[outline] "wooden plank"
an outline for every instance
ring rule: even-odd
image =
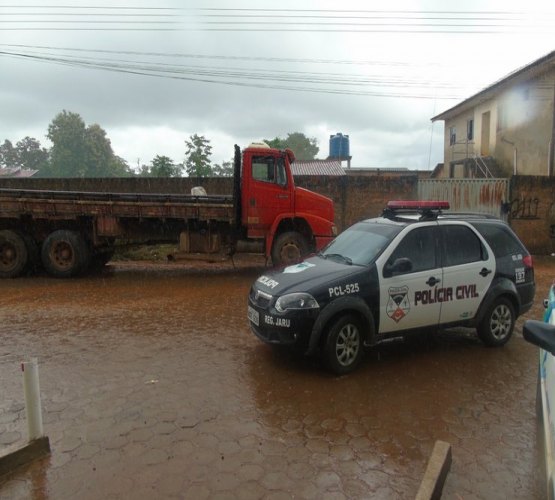
[[[8,449],[0,455],[0,476],[4,475],[11,472],[21,466],[29,463],[37,459],[50,454],[50,447],[49,438],[45,436],[29,442],[25,445],[21,447],[16,447]]]
[[[436,441],[423,478],[416,496],[414,500],[437,500],[441,498],[444,484],[448,473],[451,467],[452,459],[451,446],[448,442]]]

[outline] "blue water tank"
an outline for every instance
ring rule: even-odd
[[[337,133],[334,135],[330,135],[329,144],[329,158],[347,158],[350,156],[349,143],[349,136],[341,133]]]

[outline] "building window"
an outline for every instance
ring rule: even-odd
[[[449,128],[449,142],[451,146],[454,145],[455,145],[456,141],[456,126],[455,128],[454,126]]]
[[[468,121],[467,119],[467,140],[472,141],[474,137],[474,121],[473,119],[469,119]]]

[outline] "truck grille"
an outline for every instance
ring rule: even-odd
[[[267,308],[272,300],[272,295],[266,293],[256,289],[251,287],[250,297],[253,303],[262,308]]]

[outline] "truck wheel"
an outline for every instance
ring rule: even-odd
[[[90,250],[82,235],[77,232],[68,230],[57,230],[50,234],[43,243],[41,254],[43,264],[47,272],[53,276],[61,278],[66,278],[78,275],[86,269],[90,262]]]
[[[2,230],[0,233],[0,278],[14,278],[21,275],[25,270],[28,264],[29,258],[28,251],[23,238],[19,233],[11,230]]]
[[[337,319],[329,328],[325,343],[323,354],[326,365],[335,373],[339,375],[348,373],[354,370],[361,361],[363,353],[363,339],[361,325],[358,319],[353,314],[345,314]]]
[[[275,240],[272,249],[272,261],[275,266],[286,265],[291,265],[302,261],[303,257],[308,253],[308,246],[306,240],[300,233],[293,231],[281,233]]]
[[[490,306],[484,317],[478,326],[477,331],[479,337],[485,345],[492,347],[503,346],[510,338],[514,329],[515,319],[515,314],[513,305],[507,298],[499,298]]]

